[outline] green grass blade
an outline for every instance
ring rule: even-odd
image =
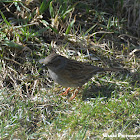
[[[75,22],[75,17],[73,21],[72,19],[72,21],[67,28],[65,33],[68,34],[69,34],[69,33]]]
[[[92,29],[96,27],[97,24],[94,25],[87,30],[83,35],[84,36],[89,33]]]
[[[5,23],[9,26],[11,26],[11,25],[7,20],[3,13],[2,13],[0,9],[0,13]]]
[[[23,46],[18,44],[11,41],[7,41],[9,40],[5,41],[5,43],[3,45],[15,48],[19,49],[23,49],[25,47]]]
[[[54,10],[52,4],[52,2],[50,2],[49,10],[50,12],[51,18],[54,18]]]
[[[42,4],[41,5],[39,10],[40,14],[44,13],[46,9],[48,9],[49,6],[51,1],[53,0],[46,1],[48,0],[43,0]]]
[[[53,30],[51,31],[55,31],[53,32],[58,33],[58,30],[51,26],[47,21],[43,20],[42,19],[42,23],[46,25],[51,29]]]

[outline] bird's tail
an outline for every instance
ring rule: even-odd
[[[122,68],[103,68],[102,72],[103,71],[124,71],[124,69]]]
[[[91,72],[95,74],[98,73],[107,71],[111,71],[115,72],[120,71],[124,71],[124,69],[122,68],[107,68],[95,67],[95,65],[93,71],[95,72]]]

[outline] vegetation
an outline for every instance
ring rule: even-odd
[[[117,137],[124,135],[129,137],[134,135],[133,139],[137,139],[140,131],[140,80],[140,23],[140,2],[137,0],[132,1],[128,0],[94,0],[83,0],[79,1],[71,0],[28,0],[24,1],[14,0],[2,0],[0,3],[0,122],[1,126],[0,131],[0,139],[6,140],[13,139],[29,140],[36,139],[44,140],[47,139],[60,139],[65,140],[69,139],[73,140],[76,139],[80,140],[108,138],[107,136],[116,135]],[[126,70],[122,72],[109,72],[97,74],[87,83],[83,86],[74,100],[69,101],[71,94],[66,96],[58,96],[66,89],[56,84],[49,78],[47,70],[42,68],[38,61],[51,53],[52,51],[56,51],[57,53],[69,58],[91,63],[94,65],[102,67],[120,67]]]

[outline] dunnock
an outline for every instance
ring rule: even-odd
[[[45,64],[47,67],[51,78],[57,83],[65,87],[80,87],[87,82],[88,82],[88,80],[92,78],[92,76],[98,72],[111,71],[118,71],[121,69],[119,68],[102,68],[88,64],[88,63],[81,62],[64,57],[55,53],[52,53],[44,59],[39,60],[39,63]]]

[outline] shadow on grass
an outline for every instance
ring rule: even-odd
[[[130,75],[132,80],[130,82],[131,86],[136,87],[140,87],[140,72],[134,72],[136,73],[131,73],[131,75]]]
[[[90,85],[89,87],[85,88],[83,92],[82,99],[85,100],[88,98],[90,99],[90,98],[105,97],[110,98],[112,94],[112,93],[115,89],[115,84],[111,84],[111,86],[105,85],[98,86],[94,85]]]
[[[124,71],[121,75],[116,73],[115,78],[119,80],[116,80],[120,82],[116,83],[104,82],[102,81],[101,85],[96,85],[93,83],[92,82],[89,86],[87,85],[84,90],[83,88],[82,95],[82,99],[84,100],[92,98],[102,97],[109,98],[113,95],[116,97],[118,94],[118,97],[120,92],[125,94],[125,92],[131,92],[129,91],[136,89],[134,88],[138,89],[140,86],[140,73],[139,71],[132,73],[128,71]]]

